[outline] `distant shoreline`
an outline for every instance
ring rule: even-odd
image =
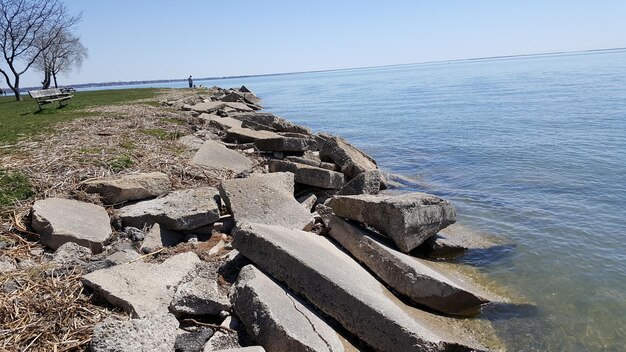
[[[227,76],[214,77],[196,78],[193,80],[200,81],[220,80],[257,77],[263,77],[312,73],[366,69],[388,67],[412,65],[423,65],[470,61],[497,60],[530,57],[576,54],[581,53],[588,53],[626,50],[626,47],[618,48],[592,49],[573,51],[565,51],[541,53],[512,55],[507,55],[484,57],[443,60],[395,64],[357,67],[319,70],[275,73]],[[126,81],[91,83],[85,83],[70,85],[62,85],[61,87],[71,86],[75,88],[88,88],[114,86],[135,85],[154,84],[180,82],[188,82],[186,77],[181,79],[164,79],[148,80]],[[22,93],[26,93],[27,91],[40,88],[39,86],[19,88]]]

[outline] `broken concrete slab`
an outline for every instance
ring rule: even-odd
[[[379,170],[372,170],[370,171],[366,171],[361,173],[344,185],[338,194],[341,195],[348,195],[371,194],[378,194],[381,187],[381,183],[385,178]]]
[[[195,111],[201,113],[206,113],[210,114],[219,110],[228,108],[233,109],[240,112],[250,112],[254,110],[245,104],[236,102],[224,102],[218,101],[214,102],[212,101],[210,102],[204,102],[198,103],[194,105],[185,105],[182,109]]]
[[[416,192],[397,195],[368,195],[334,196],[328,204],[337,216],[343,217],[369,225],[384,235],[392,239],[401,251],[408,252],[415,248],[442,229],[456,221],[456,211],[452,204],[445,200],[430,194]]]
[[[59,247],[52,256],[52,262],[63,265],[86,265],[86,262],[91,258],[92,254],[90,249],[72,242],[67,242]]]
[[[171,192],[167,196],[152,200],[144,201],[123,207],[117,210],[118,214],[122,220],[124,226],[130,226],[140,228],[158,223],[163,226],[171,230],[178,231],[189,230],[208,225],[218,221],[220,216],[217,201],[219,195],[217,189],[210,187],[200,187],[193,189],[188,189]]]
[[[462,316],[471,316],[479,312],[481,305],[488,302],[488,300],[474,293],[468,285],[460,282],[456,282],[451,278],[431,267],[427,261],[412,257],[390,248],[391,244],[365,228],[348,222],[334,215],[329,222],[329,234],[350,253],[373,272],[377,276],[395,290],[415,302],[446,314]]]
[[[261,129],[271,131],[301,133],[299,134],[311,135],[311,130],[304,126],[298,125],[292,122],[270,113],[241,113],[233,115],[233,118],[240,120],[245,124],[242,126],[254,129]]]
[[[335,164],[327,162],[322,162],[319,160],[304,157],[292,156],[286,156],[285,159],[292,162],[308,165],[318,167],[329,170],[334,171],[340,171],[338,167]]]
[[[469,252],[489,252],[491,258],[498,253],[503,255],[515,248],[514,244],[497,237],[483,233],[479,233],[462,227],[455,224],[444,229],[424,242],[418,249],[427,255],[432,258],[451,258]]]
[[[213,336],[209,340],[204,347],[204,352],[220,351],[225,350],[237,350],[242,348],[240,338],[246,333],[241,328],[238,320],[232,316],[227,316],[220,325],[231,330],[228,332],[217,329]]]
[[[237,282],[231,289],[230,296],[235,312],[251,336],[268,351],[345,351],[337,333],[317,314],[296,296],[252,265],[248,265],[241,269]]]
[[[335,319],[345,328],[373,348],[382,351],[407,351],[411,350],[434,351],[470,350],[477,346],[468,346],[463,336],[448,336],[437,327],[416,319],[407,311],[408,307],[396,298],[377,280],[349,256],[323,237],[301,231],[288,229],[278,226],[248,223],[237,227],[234,233],[233,246],[263,270],[285,284],[291,289],[304,297],[322,311]]]
[[[312,210],[315,205],[317,201],[317,197],[316,195],[312,193],[308,193],[296,198],[297,201],[309,211],[313,211]]]
[[[196,151],[201,147],[204,142],[204,140],[196,136],[192,135],[186,135],[178,139],[178,142],[184,146],[188,150],[192,151]]]
[[[250,178],[240,179],[232,179],[223,181],[220,186],[220,194],[236,223],[240,223],[245,221],[276,224],[290,228],[309,230],[313,226],[314,220],[309,211],[305,209],[295,199],[293,195],[294,187],[294,175],[290,173],[273,173],[271,174],[252,174]]]
[[[155,251],[164,247],[170,247],[175,246],[183,241],[185,237],[185,235],[181,233],[173,231],[161,226],[157,223],[152,226],[152,227],[145,236],[140,248],[140,251],[144,253],[149,253]]]
[[[249,347],[233,348],[220,350],[216,350],[216,352],[266,352],[266,350],[261,346],[247,346]],[[207,352],[206,348],[204,352]]]
[[[187,282],[181,283],[177,288],[170,306],[170,311],[178,316],[189,315],[195,316],[202,315],[217,315],[224,310],[228,311],[231,307],[231,303],[225,293],[220,290],[216,281],[207,277],[200,276],[194,278]]]
[[[215,141],[207,140],[197,152],[192,159],[191,164],[205,169],[221,171],[230,171],[238,173],[251,169],[255,164],[252,160],[234,150],[232,150],[220,143]]]
[[[140,256],[135,250],[129,249],[117,251],[116,252],[106,257],[105,260],[115,265],[124,264],[128,263],[136,259]]]
[[[123,320],[117,320],[109,318],[102,322],[95,325],[91,342],[91,351],[96,352],[173,352],[179,324],[176,318],[170,314],[156,316],[141,319]]]
[[[200,261],[196,253],[188,252],[172,256],[160,264],[146,263],[140,261],[118,265],[108,268],[95,271],[82,277],[83,284],[95,291],[110,303],[123,308],[135,317],[143,317],[168,313],[168,308],[174,296],[177,285],[188,275],[195,270]]]
[[[343,186],[345,181],[344,176],[342,173],[307,165],[295,163],[289,161],[279,160],[271,160],[269,164],[269,172],[289,172],[294,174],[295,183],[296,182],[316,187],[331,189],[339,189]]]
[[[323,161],[331,161],[338,165],[343,173],[352,178],[363,172],[377,169],[377,165],[374,159],[362,151],[352,145],[342,138],[334,136],[326,138],[320,148],[320,156]]]
[[[294,152],[303,152],[309,150],[315,150],[317,147],[316,141],[311,138],[302,138],[280,136],[276,138],[267,138],[259,139],[254,142],[256,147],[257,148],[262,151],[271,151]]]
[[[222,117],[218,115],[212,114],[208,114],[202,113],[198,118],[205,121],[211,125],[216,127],[224,131],[228,130],[232,128],[241,128],[242,122],[236,119],[228,117]]]
[[[112,234],[109,216],[104,208],[94,204],[59,198],[49,198],[36,201],[32,208],[32,225],[36,232],[41,235],[41,243],[53,249],[58,249],[63,243],[72,242],[88,248],[94,253],[102,252],[103,244]]]
[[[254,142],[258,140],[264,139],[277,138],[281,138],[281,136],[274,132],[262,130],[257,131],[252,129],[246,128],[232,128],[228,130],[226,135],[227,139],[235,140],[239,143],[245,143]]]
[[[169,178],[165,173],[158,172],[149,173],[129,174],[116,177],[92,179],[82,183],[83,190],[88,193],[98,193],[106,204],[114,204],[134,200],[140,200],[165,195],[171,190],[171,183]]]
[[[196,331],[180,333],[177,335],[175,344],[174,349],[175,352],[199,352],[203,350],[203,348],[207,341],[214,333],[213,329],[203,327]]]

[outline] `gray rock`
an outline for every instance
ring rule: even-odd
[[[181,233],[173,231],[161,226],[156,222],[148,232],[145,237],[141,245],[140,250],[144,253],[149,253],[164,247],[168,247],[175,246],[183,241],[185,237],[185,235]]]
[[[220,171],[230,171],[238,173],[248,170],[254,166],[254,162],[250,159],[238,153],[237,151],[229,149],[222,144],[214,141],[205,141],[201,148],[197,151],[190,164],[201,167],[205,169]]]
[[[72,242],[68,242],[60,246],[55,252],[52,257],[52,262],[64,265],[82,265],[86,264],[86,262],[92,255],[91,250],[87,248]]]
[[[124,228],[124,232],[128,237],[130,239],[134,242],[144,241],[146,234],[142,229],[140,229],[132,226],[128,226]]]
[[[365,153],[352,145],[340,137],[330,137],[325,140],[320,150],[320,156],[323,161],[331,161],[338,165],[343,173],[352,178],[356,177],[359,174],[366,171],[376,170],[377,166],[375,160]]]
[[[236,102],[223,102],[219,101],[217,102],[204,102],[193,105],[185,105],[183,109],[189,109],[201,113],[212,113],[222,109],[230,108],[241,112],[250,112],[254,110],[245,104]]]
[[[121,250],[114,253],[106,257],[106,260],[110,262],[115,265],[124,264],[128,263],[136,259],[140,256],[137,252],[131,249],[127,249],[125,250]]]
[[[186,147],[186,149],[192,151],[196,151],[201,147],[204,142],[204,140],[196,136],[192,135],[186,135],[178,139],[179,143]]]
[[[258,140],[265,139],[281,138],[281,136],[274,132],[261,130],[259,131],[247,128],[232,128],[227,131],[226,137],[229,139],[233,139],[240,143],[245,143],[254,142]]]
[[[229,328],[235,332],[225,332],[218,329],[214,334],[209,340],[204,347],[204,352],[208,352],[222,350],[230,350],[234,349],[236,350],[242,347],[239,340],[240,331],[239,330],[239,323],[236,319],[231,316],[227,316],[224,320],[220,325],[224,327]]]
[[[317,145],[315,140],[311,138],[307,138],[287,137],[280,136],[276,138],[269,138],[259,139],[254,142],[256,147],[257,148],[262,151],[272,151],[295,152],[301,152],[309,150],[313,150],[317,148]]]
[[[176,338],[176,340],[174,348],[174,352],[198,352],[202,351],[204,346],[209,338],[214,334],[214,330],[207,328],[203,328],[197,331],[179,334]]]
[[[225,180],[220,184],[220,194],[236,223],[240,223],[245,221],[276,224],[290,228],[309,230],[313,225],[314,220],[309,211],[303,208],[295,199],[293,195],[294,187],[294,176],[290,173],[254,174],[250,178]]]
[[[251,265],[247,265],[241,270],[238,280],[231,290],[231,298],[235,312],[253,338],[268,351],[344,351],[343,346],[336,332],[311,309],[295,296],[282,286]]]
[[[401,251],[408,252],[415,248],[440,230],[455,222],[456,212],[452,204],[434,195],[415,192],[395,196],[371,195],[339,196],[333,197],[328,204],[337,216],[343,217],[369,225],[384,235],[392,239]]]
[[[251,93],[244,93],[243,96],[245,102],[251,104],[258,105],[261,103],[261,99],[260,99],[255,95]]]
[[[190,273],[195,270],[200,261],[195,253],[189,252],[172,256],[160,264],[146,263],[139,261],[127,264],[117,265],[109,268],[96,271],[83,276],[82,281],[84,285],[97,292],[110,303],[128,311],[135,317],[143,317],[167,313],[169,305],[173,298],[177,285]]]
[[[317,167],[280,160],[271,160],[269,166],[270,172],[292,172],[295,176],[295,182],[317,187],[331,189],[340,189],[344,184],[344,175],[338,172],[328,170]]]
[[[132,200],[138,200],[165,195],[170,191],[171,185],[169,178],[166,174],[159,172],[154,172],[150,173],[132,174],[111,178],[104,178],[94,179],[83,182],[85,193],[98,193],[107,204],[114,204]]]
[[[218,352],[264,352],[266,351],[263,347],[259,346],[248,346],[250,347],[232,348],[223,350],[215,351]],[[206,349],[205,352],[207,351]]]
[[[244,85],[242,85],[239,89],[240,92],[246,93],[250,93],[255,94]]]
[[[41,235],[41,243],[55,250],[66,242],[73,242],[90,249],[94,253],[102,252],[103,244],[112,234],[109,216],[103,207],[93,204],[66,199],[56,198],[49,198],[36,201],[32,208],[32,225],[36,232]]]
[[[466,230],[455,226],[451,226],[426,240],[419,248],[425,251],[430,257],[437,258],[450,258],[462,254],[467,251],[495,251],[497,250],[506,251],[516,246],[488,235]]]
[[[446,351],[469,350],[461,336],[454,338],[445,335],[446,331],[434,331],[435,327],[424,321],[416,319],[407,307],[355,261],[323,237],[296,230],[291,230],[278,226],[255,224],[246,224],[237,228],[234,233],[234,247],[251,260],[259,267],[297,293],[301,294],[310,302],[337,321],[346,329],[376,350],[385,351]]]
[[[358,175],[353,179],[344,185],[338,194],[341,195],[348,195],[371,194],[378,194],[381,187],[381,182],[383,179],[382,173],[378,170],[369,171],[363,172]]]
[[[315,205],[317,201],[317,197],[314,193],[309,193],[304,195],[297,198],[295,199],[303,206],[309,211],[313,211],[312,210]]]
[[[209,187],[200,187],[195,189],[187,189],[172,192],[164,197],[141,202],[123,207],[118,210],[118,214],[122,219],[124,226],[131,226],[141,228],[158,223],[169,229],[177,231],[189,230],[211,224],[220,219],[219,210],[216,201],[218,194],[217,188]]]
[[[194,277],[191,281],[180,284],[177,289],[170,306],[170,311],[178,316],[189,315],[219,315],[220,311],[230,309],[231,305],[229,300],[225,293],[220,290],[216,281],[206,277]]]
[[[472,292],[472,288],[461,282],[456,282],[451,278],[428,265],[427,261],[412,257],[389,248],[385,242],[370,231],[350,223],[334,215],[329,224],[330,229],[329,234],[356,258],[366,266],[377,276],[391,287],[401,294],[420,304],[446,314],[463,316],[464,315],[474,315],[480,311],[481,305],[489,301]]]
[[[177,331],[179,323],[171,314],[167,314],[146,318],[121,321],[110,318],[101,323],[96,324],[94,328],[91,344],[91,351],[96,352],[173,352],[175,343]]]

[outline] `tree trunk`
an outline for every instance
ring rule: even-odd
[[[58,88],[56,73],[53,70],[52,74],[54,82],[55,88]]]
[[[15,84],[13,85],[9,84],[9,86],[12,90],[14,93],[16,101],[21,101],[21,97],[19,89],[20,77],[21,76],[17,75],[15,77]],[[7,83],[9,83],[8,80]]]
[[[44,79],[42,82],[42,89],[47,89],[50,87],[50,83],[51,79],[50,76],[50,72],[47,68],[45,71],[44,69]]]

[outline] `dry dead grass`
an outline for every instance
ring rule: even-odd
[[[4,169],[22,172],[31,180],[35,193],[33,197],[0,212],[0,240],[9,243],[8,247],[0,250],[0,259],[31,264],[6,273],[0,273],[0,351],[82,351],[88,348],[94,324],[110,316],[126,317],[127,313],[111,310],[95,301],[96,297],[86,295],[80,282],[81,269],[58,273],[43,261],[42,247],[36,242],[37,236],[24,225],[28,211],[34,200],[49,197],[73,198],[100,204],[99,198],[80,191],[80,183],[87,179],[125,173],[160,171],[169,175],[175,190],[200,185],[217,185],[220,175],[211,175],[187,164],[192,154],[176,140],[179,136],[193,133],[198,121],[189,114],[170,108],[158,106],[155,100],[138,103],[100,107],[87,111],[86,115],[95,113],[99,116],[81,118],[58,127],[54,133],[23,141],[0,155],[0,164]],[[181,100],[196,101],[199,97],[190,90],[169,90],[158,100]],[[206,250],[203,246],[194,250],[201,252]]]

